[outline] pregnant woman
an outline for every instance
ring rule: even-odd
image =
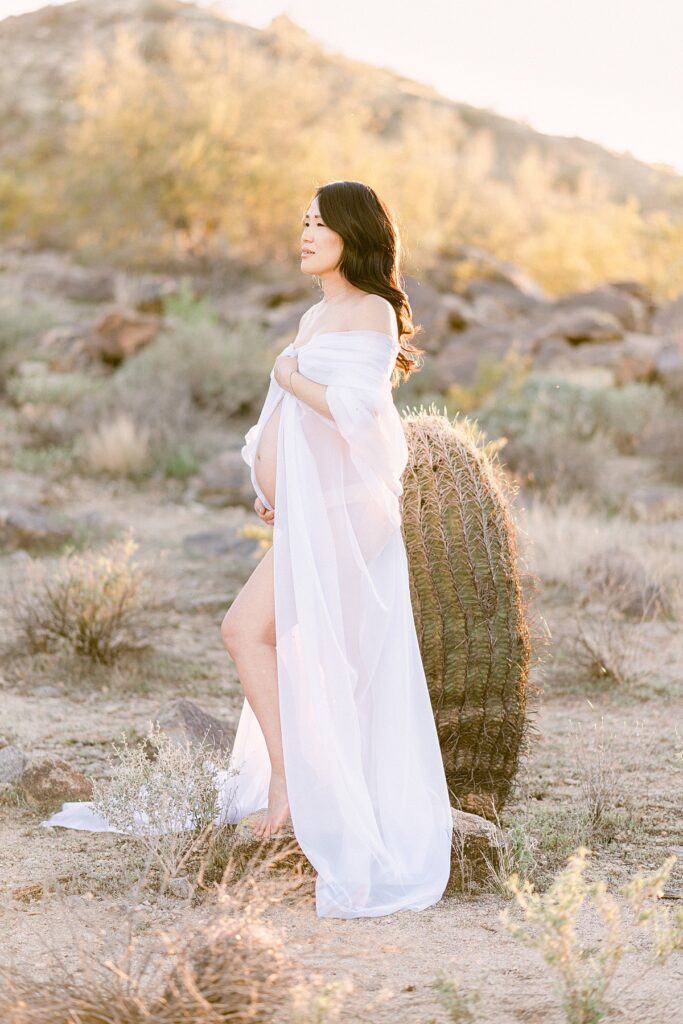
[[[439,901],[449,878],[452,822],[445,772],[413,618],[399,501],[409,452],[391,386],[409,375],[421,350],[409,344],[414,332],[407,295],[399,286],[397,231],[386,207],[371,188],[357,181],[338,181],[319,187],[303,219],[301,262],[303,272],[317,278],[324,297],[303,315],[296,338],[276,358],[260,419],[246,434],[242,455],[250,467],[258,515],[273,526],[273,543],[226,613],[221,628],[224,643],[236,665],[245,696],[227,771],[216,771],[220,824],[262,811],[258,829],[266,837],[290,821],[303,852],[316,870],[316,913],[321,917],[379,916],[402,910],[420,910]],[[41,824],[97,831],[117,831],[86,802],[72,802]]]
[[[258,515],[273,526],[273,544],[228,610],[221,627],[224,644],[235,662],[245,696],[230,761],[237,773],[224,780],[225,821],[262,811],[255,828],[266,837],[290,822],[301,847],[315,869],[317,915],[348,918],[422,909],[439,901],[449,878],[452,823],[445,773],[412,613],[399,501],[408,450],[391,387],[409,375],[421,350],[409,344],[414,332],[407,295],[399,286],[399,240],[393,218],[373,189],[358,181],[338,181],[319,187],[304,216],[301,240],[301,271],[316,278],[324,297],[303,315],[296,338],[276,357],[260,419],[247,433],[242,454],[251,471]]]

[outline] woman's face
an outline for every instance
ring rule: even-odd
[[[327,226],[320,215],[317,196],[310,205],[302,221],[301,248],[301,268],[303,272],[312,275],[320,275],[333,270],[337,267],[343,251],[343,241],[340,235]]]

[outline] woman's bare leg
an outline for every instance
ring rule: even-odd
[[[253,827],[261,836],[267,836],[291,820],[285,778],[279,707],[276,646],[273,568],[273,547],[263,557],[233,602],[221,623],[221,633],[224,645],[235,662],[242,686],[263,732],[271,763],[271,779],[269,787],[267,812],[263,820]]]

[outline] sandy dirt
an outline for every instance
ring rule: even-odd
[[[168,673],[154,671],[141,689],[123,675],[72,679],[55,656],[7,658],[2,674],[2,726],[29,755],[57,754],[90,776],[106,774],[110,745],[126,728],[146,732],[146,721],[170,700],[185,695],[236,726],[243,693],[220,638],[221,593],[228,604],[241,585],[239,573],[229,573],[221,559],[192,557],[180,544],[185,534],[229,528],[257,518],[241,509],[217,509],[172,503],[154,492],[83,482],[69,486],[66,511],[84,511],[118,531],[131,525],[142,552],[154,560],[163,549],[169,552],[157,570],[164,589],[164,627],[155,643],[156,653],[168,659]],[[266,916],[281,932],[292,960],[334,982],[349,977],[353,985],[338,1020],[425,1024],[450,1020],[430,984],[442,967],[452,973],[470,993],[480,992],[476,1021],[560,1024],[564,1019],[556,981],[538,953],[508,935],[499,919],[500,910],[514,905],[494,893],[448,897],[427,910],[349,921],[317,919],[313,902],[270,906]],[[535,714],[536,738],[507,813],[525,822],[529,833],[547,834],[576,801],[597,734],[607,737],[610,758],[628,814],[613,841],[597,847],[589,872],[616,887],[641,868],[654,869],[673,851],[680,857],[670,884],[681,889],[683,844],[680,827],[683,731],[681,690],[671,682],[680,674],[679,639],[669,631],[658,640],[660,648],[670,647],[659,686],[634,692],[554,686],[549,674]],[[93,950],[125,919],[129,899],[120,879],[135,876],[134,852],[123,837],[40,827],[41,814],[17,803],[0,804],[0,905],[3,942],[1,961],[40,976],[49,970],[46,949],[56,947],[77,966],[74,935],[85,936]],[[639,933],[633,949],[624,957],[610,992],[610,1021],[626,1024],[676,1024],[683,1021],[683,959],[675,953],[665,965],[646,970],[649,942]],[[181,899],[149,891],[138,900],[136,928],[143,933],[190,923],[203,911]],[[549,595],[543,610],[549,624],[561,639],[564,606]],[[602,934],[596,919],[586,914],[579,921],[580,938],[593,943]],[[16,890],[30,883],[42,883],[42,894],[31,900],[16,899]],[[210,609],[189,610],[188,601],[207,595],[220,595]],[[14,573],[21,564],[21,555],[5,555],[3,561]]]

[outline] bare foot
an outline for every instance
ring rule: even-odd
[[[268,837],[285,825],[292,825],[288,801],[286,785],[284,776],[273,775],[269,786],[268,799],[268,808],[263,814],[251,827],[256,834],[264,838]]]

